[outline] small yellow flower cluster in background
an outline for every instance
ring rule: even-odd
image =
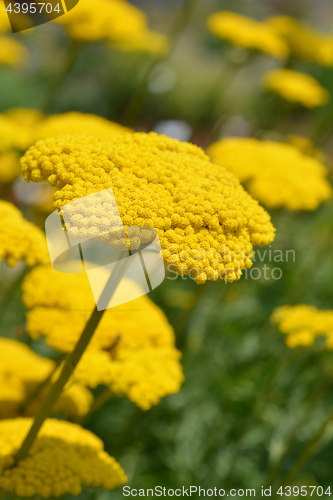
[[[54,115],[47,117],[42,121],[39,124],[35,131],[35,140],[67,134],[72,135],[93,135],[107,140],[112,137],[133,132],[131,130],[116,123],[99,116],[91,114],[87,114],[76,112],[69,112],[67,113]]]
[[[5,36],[1,33],[6,33],[11,31],[11,27],[5,7],[4,3],[1,1],[0,8],[0,65],[3,64],[15,67],[20,67],[28,58],[29,54],[25,46],[15,39],[8,36]],[[26,23],[26,15],[22,19],[22,23]]]
[[[55,364],[52,360],[41,357],[35,353],[27,346],[15,340],[3,338],[0,338],[0,418],[12,418],[18,416],[23,407],[25,415],[31,416],[35,414],[43,398],[45,391],[35,400],[33,396],[41,383],[45,381],[55,368]],[[71,383],[64,390],[53,409],[53,413],[61,414],[71,418],[76,418],[84,415],[89,411],[92,401],[92,395],[86,387],[77,383]],[[26,405],[30,397],[32,402]]]
[[[286,142],[295,147],[301,152],[307,155],[317,159],[322,162],[324,162],[326,158],[324,152],[320,149],[315,147],[314,143],[308,138],[303,136],[291,134],[286,137]]]
[[[315,307],[309,305],[302,304],[294,306],[287,305],[278,308],[274,311],[271,317],[271,321],[277,324],[280,331],[286,335],[286,343],[288,347],[293,348],[300,346],[309,346],[313,345],[317,337],[321,336],[325,338],[327,348],[333,349],[333,310],[319,310]]]
[[[306,107],[311,108],[324,105],[330,100],[330,94],[315,78],[310,75],[287,69],[278,69],[268,72],[263,79],[263,83],[266,90],[274,93],[289,101],[298,103]]]
[[[64,25],[67,29],[69,36],[75,40],[82,41],[96,41],[103,40],[111,42],[112,45],[120,48],[136,50],[141,50],[153,52],[165,52],[168,46],[168,42],[166,37],[148,29],[148,22],[146,14],[138,8],[125,0],[94,0],[93,4],[90,0],[81,0],[78,5],[64,16],[60,17],[56,21]]]
[[[0,64],[8,65],[15,68],[20,67],[28,59],[29,55],[28,51],[25,46],[13,38],[1,36],[0,39]]]
[[[291,54],[295,57],[308,61],[317,63],[324,66],[333,66],[333,36],[325,34],[316,30],[307,24],[288,16],[275,16],[265,20],[273,27],[284,37],[290,48]]]
[[[27,108],[14,108],[8,110],[0,115],[0,182],[7,183],[11,183],[16,179],[20,172],[19,159],[23,152],[37,140],[48,137],[52,137],[64,134],[77,135],[94,135],[107,140],[111,137],[126,134],[132,132],[131,130],[108,120],[97,115],[72,112],[45,117],[40,110]]]
[[[0,214],[1,228],[0,251],[0,260],[5,259],[8,266],[12,267],[16,265],[18,261],[23,260],[29,267],[38,264],[45,264],[49,263],[49,255],[45,237],[41,230],[23,218],[22,214],[13,204],[0,200]]]
[[[322,202],[326,201],[332,197],[332,189],[325,178],[327,170],[319,161],[303,154],[296,148],[290,145],[269,141],[261,141],[251,138],[227,138],[221,140],[209,147],[208,152],[214,161],[218,164],[234,173],[242,182],[246,182],[246,186],[250,193],[264,205],[270,208],[278,208],[283,207],[289,210],[315,210]]]
[[[107,143],[95,137],[65,136],[40,141],[30,148],[21,160],[22,172],[26,181],[39,182],[45,180],[58,189],[54,196],[56,209],[87,195],[112,188],[114,193],[122,221],[125,226],[146,226],[156,229],[159,235],[164,262],[182,276],[191,273],[197,284],[227,276],[228,281],[239,279],[243,268],[251,268],[253,244],[263,246],[273,241],[275,232],[269,216],[259,204],[246,193],[234,175],[224,169],[214,165],[199,147],[155,134],[136,133],[112,138]],[[138,237],[144,241],[145,229],[138,231]]]
[[[145,295],[131,302],[106,311],[81,362],[73,378],[93,388],[100,384],[110,385],[115,394],[125,395],[143,409],[148,409],[166,395],[178,392],[183,381],[183,375],[180,363],[181,354],[175,347],[174,333],[163,312]],[[44,335],[48,345],[62,352],[72,352],[95,305],[87,275],[57,273],[52,267],[36,267],[23,282],[23,301],[30,310],[27,316],[27,332],[34,340]],[[136,284],[124,278],[116,291],[117,299],[126,298],[138,288],[138,295],[145,292]]]
[[[287,44],[274,27],[266,23],[257,21],[253,19],[245,17],[236,13],[227,11],[220,11],[213,14],[208,18],[207,23],[208,29],[217,37],[227,41],[234,45],[243,47],[247,49],[260,51],[271,55],[279,59],[285,59],[289,54],[289,50]]]
[[[44,498],[59,497],[66,494],[79,495],[83,488],[102,488],[112,489],[126,483],[127,478],[120,464],[103,450],[103,442],[93,434],[77,425],[68,422],[49,419],[45,421],[30,451],[29,456],[13,467],[14,456],[32,424],[31,418],[0,421],[0,488],[21,498],[30,497],[38,495]]]

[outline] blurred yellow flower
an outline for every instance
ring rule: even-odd
[[[313,77],[307,74],[287,69],[277,69],[269,72],[264,76],[263,83],[266,90],[276,93],[286,100],[299,103],[306,107],[311,108],[326,104],[330,99],[330,93]]]
[[[12,418],[18,416],[21,409],[31,396],[31,402],[25,409],[25,414],[31,416],[35,414],[41,402],[44,391],[36,400],[33,396],[41,383],[45,381],[55,368],[55,364],[52,360],[41,357],[35,353],[27,346],[15,340],[0,337],[0,418]],[[62,393],[53,409],[53,413],[61,414],[71,418],[76,418],[84,415],[88,412],[92,402],[92,396],[90,392],[87,388],[80,384],[71,382]]]
[[[10,108],[4,112],[4,116],[8,116],[11,120],[23,126],[30,127],[34,126],[38,123],[44,118],[44,114],[42,110],[33,108],[28,108],[18,107],[16,108]]]
[[[234,45],[243,47],[247,49],[260,51],[271,55],[279,59],[285,59],[289,54],[289,50],[287,44],[274,27],[266,23],[257,21],[253,19],[245,17],[237,13],[226,11],[220,11],[213,14],[208,18],[207,23],[208,29],[216,36]]]
[[[166,50],[167,46],[167,38],[148,29],[148,22],[146,14],[138,8],[125,0],[94,0],[93,4],[90,0],[80,0],[80,3],[72,10],[65,15],[56,20],[65,26],[70,37],[79,41],[95,41],[102,40],[109,41],[115,46],[127,49],[131,48],[135,50],[143,50],[155,52],[162,52]]]
[[[333,66],[333,36],[322,33],[316,30],[307,24],[288,16],[274,16],[266,20],[270,25],[277,29],[280,34],[284,37],[290,47],[291,53],[294,57],[317,63],[324,66]]]
[[[96,115],[76,112],[69,112],[62,114],[52,115],[41,121],[35,132],[35,140],[67,134],[72,135],[93,135],[107,140],[108,139],[115,136],[127,134],[132,132],[131,130],[116,123]]]
[[[37,264],[46,264],[50,261],[45,237],[41,230],[23,218],[22,213],[11,203],[0,200],[0,218],[2,226],[1,230],[0,249],[0,260],[5,259],[8,266],[15,266],[19,260],[23,260],[27,266],[33,266]]]
[[[37,495],[44,498],[59,497],[66,494],[78,495],[85,488],[102,488],[112,489],[124,484],[127,479],[123,469],[115,459],[107,454],[103,449],[103,442],[93,434],[77,425],[68,422],[49,419],[45,421],[27,457],[13,467],[14,456],[32,424],[32,419],[25,419],[20,418],[12,420],[4,420],[0,422],[0,487],[6,492],[14,494],[20,498],[30,497]]]
[[[20,174],[19,155],[18,151],[24,152],[29,147],[38,139],[65,134],[76,135],[94,135],[106,139],[114,136],[121,135],[132,132],[131,130],[111,121],[96,115],[76,112],[71,112],[45,117],[41,110],[29,108],[12,108],[1,114],[0,115],[0,182],[7,183],[12,183]]]
[[[162,397],[179,391],[183,378],[180,362],[181,354],[176,350],[174,334],[164,314],[146,295],[128,303],[106,311],[83,358],[75,372],[75,379],[91,387],[95,387],[101,383],[110,385],[113,391],[120,395],[126,395],[139,406],[146,410],[153,404],[157,404]],[[71,352],[76,344],[83,329],[94,307],[95,303],[87,276],[78,274],[63,274],[55,271],[51,266],[37,268],[28,275],[23,284],[23,301],[30,310],[27,315],[27,330],[30,336],[35,339],[45,335],[48,345],[62,352]],[[127,279],[123,279],[116,292],[118,300],[124,295],[124,299],[137,288],[139,294],[144,293],[138,285]]]
[[[329,349],[333,349],[333,310],[319,310],[315,307],[309,305],[301,304],[293,306],[288,305],[277,308],[273,313],[271,317],[271,321],[277,324],[280,331],[286,335],[286,343],[288,347],[293,348],[300,346],[309,346],[313,345],[317,337],[323,336],[326,341],[326,345]]]
[[[252,196],[269,208],[278,208],[282,207],[292,210],[315,210],[323,202],[331,198],[332,192],[330,185],[325,178],[327,170],[319,161],[303,154],[296,148],[290,145],[269,141],[261,141],[251,138],[227,138],[219,141],[208,148],[208,152],[214,161],[218,164],[234,173],[246,186]]]
[[[29,54],[27,50],[24,45],[17,41],[16,39],[2,36],[0,38],[0,64],[3,64],[15,67],[21,66],[28,58]]]
[[[298,149],[303,153],[309,156],[316,158],[320,161],[325,161],[325,155],[321,149],[315,147],[314,143],[308,138],[303,136],[291,134],[293,135],[287,135],[286,140],[287,142]]]
[[[11,183],[19,176],[20,172],[20,155],[16,151],[12,151],[8,151],[0,154],[0,182],[7,184]]]
[[[56,208],[87,195],[112,188],[115,196],[123,224],[130,226],[148,226],[156,229],[159,235],[165,264],[180,275],[191,274],[197,283],[204,283],[207,279],[216,280],[220,277],[232,281],[240,278],[243,268],[251,268],[253,245],[267,246],[274,238],[274,230],[269,216],[261,206],[246,193],[237,180],[230,172],[213,165],[203,151],[196,146],[153,134],[138,133],[112,138],[106,143],[94,137],[65,136],[37,142],[21,160],[22,172],[26,181],[38,182],[46,180],[58,189],[54,197]],[[138,230],[138,239],[145,238],[145,230]]]

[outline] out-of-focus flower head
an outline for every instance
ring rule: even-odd
[[[310,75],[303,73],[287,69],[277,69],[269,72],[264,76],[263,83],[266,90],[277,94],[288,101],[299,103],[306,107],[311,108],[324,105],[330,100],[330,94],[315,78]]]
[[[115,136],[127,134],[132,132],[131,130],[116,123],[96,115],[76,112],[70,112],[62,114],[52,115],[46,118],[40,123],[35,132],[35,140],[67,134],[72,135],[93,135],[104,139],[108,139]]]
[[[333,310],[320,310],[313,306],[301,304],[293,306],[288,305],[277,308],[273,313],[271,317],[271,321],[277,324],[280,331],[286,335],[286,343],[288,347],[293,348],[300,346],[309,346],[313,345],[317,337],[321,336],[325,338],[327,348],[333,349]]]
[[[246,186],[252,196],[269,208],[278,208],[282,207],[292,210],[315,210],[322,202],[326,201],[332,197],[332,191],[330,185],[325,178],[327,171],[325,167],[317,160],[301,153],[298,149],[290,145],[269,141],[261,141],[251,138],[227,138],[221,140],[209,147],[208,152],[214,161],[218,164],[234,173]]]
[[[147,231],[141,226],[156,228],[160,240],[164,262],[180,275],[191,274],[197,283],[223,278],[232,281],[240,278],[243,269],[252,267],[253,245],[267,246],[274,238],[274,230],[269,216],[259,204],[246,193],[233,174],[212,164],[203,151],[196,146],[152,133],[148,134],[138,133],[113,138],[106,142],[94,137],[64,136],[37,142],[21,160],[22,172],[26,181],[38,182],[46,180],[58,189],[54,196],[56,208],[60,209],[63,205],[93,193],[112,188],[124,226],[138,226],[138,241],[145,241]]]
[[[315,158],[322,162],[324,162],[326,158],[324,153],[320,148],[316,148],[312,140],[306,137],[298,135],[291,134],[286,137],[286,142],[290,144],[298,149],[303,153],[307,155]]]
[[[39,496],[46,498],[57,497],[67,494],[78,495],[85,488],[102,488],[112,489],[124,484],[127,478],[120,464],[103,450],[103,442],[93,434],[77,425],[68,422],[51,419],[45,421],[27,457],[14,466],[14,457],[32,424],[32,419],[26,418],[18,418],[11,420],[4,420],[0,422],[0,487],[6,492],[14,494],[21,498]]]
[[[166,37],[148,29],[148,22],[146,14],[138,8],[125,0],[94,0],[93,4],[90,0],[81,0],[78,5],[64,16],[58,18],[56,21],[64,25],[66,28],[70,37],[76,40],[84,42],[104,40],[111,42],[112,45],[120,48],[136,50],[141,50],[153,52],[165,52],[168,46],[168,42]]]
[[[40,386],[55,369],[55,364],[52,360],[41,357],[35,353],[27,346],[13,339],[0,338],[0,418],[13,418],[19,415],[21,408],[25,407],[25,414],[30,416],[35,414],[43,398],[44,391],[42,391],[39,397],[34,398],[32,397]],[[87,388],[80,384],[71,382],[62,393],[53,409],[54,414],[62,414],[71,418],[76,418],[85,415],[89,410],[93,399],[91,393]],[[32,400],[28,403],[29,397]]]
[[[266,23],[254,20],[233,12],[225,11],[220,11],[213,14],[208,18],[207,23],[208,29],[216,36],[234,45],[243,47],[250,50],[257,50],[268,54],[280,59],[285,59],[289,54],[289,50],[287,44],[274,27]]]
[[[45,236],[40,229],[33,224],[24,219],[22,213],[11,203],[0,200],[1,239],[0,240],[0,260],[5,259],[8,266],[15,266],[19,260],[23,260],[29,267],[38,264],[46,264],[50,262]]]
[[[333,66],[333,36],[325,34],[316,30],[307,24],[288,16],[274,16],[266,20],[270,25],[277,29],[280,34],[284,37],[290,48],[291,54],[295,57],[308,61],[317,63],[324,66]]]
[[[16,68],[22,66],[27,60],[29,56],[28,51],[25,46],[15,39],[5,36],[0,36],[0,64],[8,65]]]
[[[182,354],[175,348],[174,333],[163,312],[146,295],[127,304],[121,305],[106,311],[83,358],[74,374],[74,379],[92,387],[102,384],[109,385],[115,393],[122,396],[126,395],[143,409],[148,409],[166,395],[178,392],[183,381],[182,369],[179,361]],[[76,344],[85,325],[95,305],[87,275],[62,274],[55,271],[51,266],[36,268],[25,280],[23,287],[23,301],[30,310],[27,316],[27,331],[32,338],[45,337],[48,345],[62,352],[71,352]],[[117,299],[128,297],[139,286],[130,280],[124,278],[116,291]],[[101,268],[100,273],[106,272]],[[140,288],[138,295],[143,292]]]
[[[44,118],[44,113],[40,109],[19,107],[17,108],[11,108],[5,111],[4,116],[8,116],[12,121],[26,127],[32,127],[38,123]]]

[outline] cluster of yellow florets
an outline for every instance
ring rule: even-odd
[[[24,219],[21,213],[13,204],[0,200],[1,239],[0,240],[0,260],[5,259],[8,266],[15,266],[19,260],[23,260],[27,266],[33,266],[37,264],[44,264],[49,263],[49,256],[45,237],[41,230],[29,222]]]
[[[209,30],[216,36],[229,42],[234,45],[243,47],[247,49],[256,50],[269,54],[280,59],[284,59],[288,56],[289,52],[287,45],[276,29],[268,24],[248,18],[233,12],[223,11],[215,13],[208,18],[207,25]]]
[[[291,54],[297,58],[303,59],[307,61],[315,62],[325,66],[333,66],[333,36],[322,33],[316,30],[307,24],[288,16],[275,16],[266,20],[272,26],[284,37],[290,48]]]
[[[331,198],[332,192],[330,185],[325,178],[328,170],[317,160],[301,153],[298,149],[290,145],[269,141],[261,141],[251,138],[227,138],[219,141],[211,146],[208,151],[214,161],[234,173],[242,182],[246,182],[247,188],[252,195],[267,207],[274,208],[284,207],[290,210],[315,210],[323,202]]]
[[[183,375],[180,363],[181,354],[175,347],[174,333],[163,312],[145,295],[127,304],[121,305],[106,311],[78,368],[75,372],[75,379],[91,387],[95,387],[100,384],[110,385],[113,391],[120,395],[126,395],[143,409],[147,409],[167,395],[178,392],[183,381]],[[95,305],[87,275],[57,273],[52,267],[36,267],[25,280],[23,287],[23,299],[29,310],[27,317],[27,330],[30,336],[35,339],[44,336],[48,345],[62,352],[72,352]],[[144,293],[138,285],[124,278],[116,291],[115,298],[121,302],[133,294],[134,290],[138,292],[136,296]]]
[[[52,360],[40,357],[27,346],[17,341],[10,339],[0,338],[0,418],[12,418],[18,416],[20,412],[24,409],[24,414],[29,415],[34,415],[40,404],[46,389],[36,398],[32,398],[38,388],[48,377],[54,370],[55,364]],[[54,413],[66,415],[71,418],[76,418],[85,415],[89,410],[92,400],[92,396],[89,390],[85,387],[77,383],[71,383],[62,393],[53,409]]]
[[[269,72],[264,76],[263,83],[266,90],[277,94],[288,101],[299,103],[308,108],[312,108],[326,104],[330,99],[330,94],[315,78],[310,75],[287,69],[277,69]]]
[[[27,152],[21,161],[23,175],[26,181],[39,182],[45,180],[58,188],[54,198],[56,208],[90,194],[112,188],[123,224],[127,226],[146,226],[156,229],[159,235],[164,263],[181,275],[191,274],[198,283],[221,278],[231,281],[240,278],[243,268],[251,267],[253,245],[267,245],[274,239],[274,230],[268,214],[246,193],[237,180],[230,172],[214,165],[199,147],[152,133],[148,134],[138,133],[113,138],[106,142],[94,137],[67,136],[40,141]],[[146,233],[143,229],[138,235],[143,241]]]
[[[94,0],[94,4],[89,0],[80,0],[80,3],[72,10],[65,15],[56,20],[67,28],[69,34],[73,39],[81,41],[92,41],[105,40],[110,42],[116,46],[127,49],[141,50],[158,52],[163,51],[167,48],[167,41],[165,37],[148,29],[148,23],[146,14],[135,6],[125,0]]]
[[[103,442],[92,433],[72,423],[50,419],[45,421],[27,457],[13,467],[14,456],[32,424],[32,419],[17,419],[0,421],[0,486],[5,492],[12,493],[21,498],[38,495],[44,498],[57,497],[67,494],[77,495],[85,488],[97,488],[101,487],[112,489],[124,484],[127,479],[122,467],[116,461],[103,450]]]
[[[271,318],[271,321],[278,324],[279,330],[286,335],[286,343],[288,347],[293,348],[300,346],[309,346],[313,345],[317,337],[323,336],[326,340],[326,344],[329,349],[333,349],[333,310],[319,310],[313,306],[301,304],[302,305],[280,307],[275,310]]]

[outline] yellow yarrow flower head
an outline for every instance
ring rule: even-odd
[[[290,210],[315,210],[322,202],[326,201],[332,197],[332,190],[325,177],[328,170],[317,160],[301,153],[298,149],[290,145],[269,141],[261,141],[251,138],[227,138],[219,141],[209,147],[208,151],[214,162],[233,172],[241,182],[245,182],[250,193],[264,205],[270,208],[286,208]]]
[[[143,409],[148,409],[166,395],[178,392],[183,381],[183,375],[180,363],[181,354],[175,347],[174,333],[163,312],[144,294],[143,296],[135,300],[106,311],[73,378],[93,388],[100,384],[109,385],[116,394],[121,396],[125,395]],[[47,344],[53,348],[66,353],[72,351],[95,305],[87,275],[79,274],[63,274],[55,271],[51,266],[35,268],[26,278],[23,285],[23,300],[29,311],[27,315],[27,332],[33,338],[45,337]],[[130,280],[124,278],[117,289],[116,297],[121,303],[137,289],[138,297],[142,291],[139,286]],[[107,272],[101,269],[100,273]]]
[[[207,27],[214,35],[234,45],[243,47],[250,50],[257,50],[268,54],[280,59],[284,59],[288,56],[289,52],[288,46],[275,28],[266,23],[254,20],[233,12],[225,11],[220,11],[211,15],[207,21]]]
[[[21,212],[11,203],[0,200],[0,219],[2,224],[0,244],[0,260],[5,259],[8,266],[15,266],[19,260],[23,260],[27,266],[31,267],[37,264],[46,264],[50,261],[45,237],[41,230],[34,225],[24,219]]]
[[[288,347],[293,348],[300,346],[309,346],[313,345],[317,337],[325,337],[327,349],[333,349],[333,310],[319,310],[315,307],[310,305],[300,304],[301,305],[290,306],[288,305],[277,308],[273,313],[271,317],[271,321],[277,324],[280,331],[286,335],[286,343]]]
[[[307,155],[315,158],[322,162],[324,162],[326,158],[324,152],[320,149],[315,147],[314,143],[309,138],[299,135],[291,134],[286,137],[286,142],[297,148],[301,152]]]
[[[64,16],[57,19],[57,21],[65,26],[70,37],[81,42],[105,40],[110,42],[115,46],[137,50],[144,49],[148,51],[158,52],[161,51],[167,42],[166,37],[148,29],[148,22],[146,14],[138,8],[125,0],[94,0],[94,4],[89,0],[81,0],[78,5]]]
[[[284,37],[290,48],[291,54],[295,57],[308,61],[317,63],[324,66],[333,66],[333,36],[325,34],[316,30],[307,24],[288,16],[275,16],[265,20],[273,27]]]
[[[311,108],[324,105],[330,100],[330,94],[315,78],[310,75],[287,69],[278,69],[268,72],[263,79],[263,84],[266,90],[274,93],[289,101],[298,103],[306,107]]]
[[[17,108],[12,108],[5,111],[4,115],[9,117],[14,122],[27,127],[32,127],[38,123],[44,118],[44,114],[40,109],[19,107]]]
[[[108,139],[114,136],[122,135],[133,132],[131,130],[116,123],[96,115],[76,112],[70,112],[62,114],[53,115],[44,119],[36,129],[35,138],[40,139],[68,134],[71,135],[93,135],[104,139]]]
[[[84,488],[102,488],[113,489],[126,483],[127,478],[120,464],[103,450],[103,442],[93,434],[77,425],[68,422],[49,419],[45,421],[27,457],[14,466],[14,457],[32,424],[32,419],[19,418],[12,420],[5,420],[0,422],[0,488],[21,498],[30,497],[37,495],[43,498],[59,497],[66,494],[79,495]]]
[[[165,264],[181,275],[191,274],[198,284],[208,280],[216,280],[223,275],[229,282],[239,279],[243,268],[251,267],[253,245],[268,245],[274,238],[274,230],[268,214],[243,189],[236,178],[230,172],[213,165],[203,151],[196,146],[152,133],[148,134],[138,133],[113,138],[106,142],[94,137],[67,136],[38,141],[25,155],[21,161],[22,172],[26,181],[39,182],[45,180],[57,188],[54,198],[57,209],[70,202],[93,193],[109,189],[113,190],[123,224],[127,226],[152,227],[158,232]],[[138,229],[138,239],[145,241],[145,230]]]
[[[20,66],[27,61],[29,54],[27,50],[24,45],[17,41],[16,39],[2,36],[0,38],[0,64],[8,65],[16,68]]]
[[[35,414],[40,405],[47,388],[36,398],[32,398],[33,395],[38,388],[54,370],[55,364],[52,360],[41,357],[35,353],[27,346],[15,340],[3,338],[0,338],[0,418],[11,418],[16,417],[20,414],[21,408],[24,408],[25,414],[31,416]],[[76,418],[84,415],[89,411],[92,401],[92,396],[89,390],[85,387],[77,383],[71,383],[65,389],[59,398],[53,409],[53,413],[57,414],[61,414],[71,418]],[[32,397],[31,401],[28,405],[28,399]]]
[[[33,132],[30,128],[23,125],[13,118],[6,113],[2,113],[0,116],[0,153],[6,151],[13,149],[24,151],[31,145],[35,137]]]

